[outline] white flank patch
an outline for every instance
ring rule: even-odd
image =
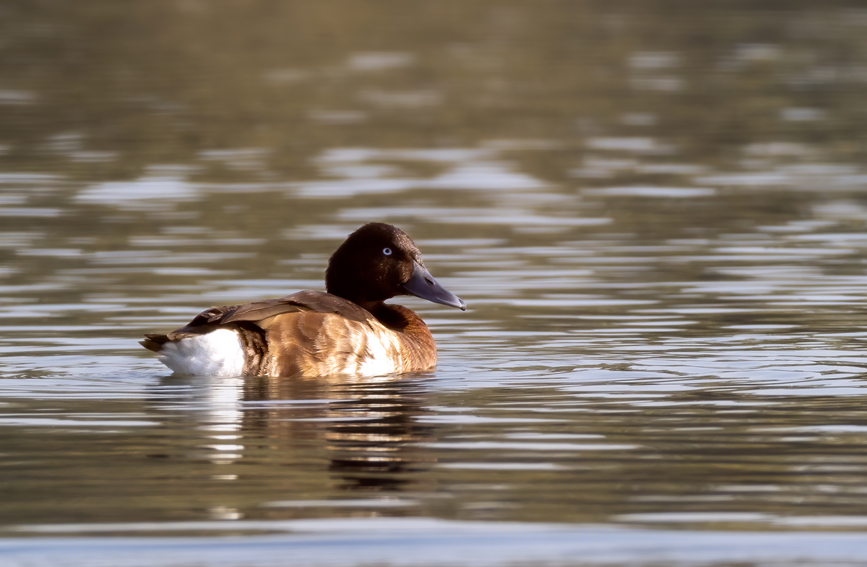
[[[174,342],[165,343],[159,353],[164,364],[176,373],[194,376],[242,376],[245,361],[244,352],[239,337],[235,331],[226,329],[218,329],[207,334],[184,339]]]
[[[392,355],[398,351],[393,337],[388,333],[370,333],[366,345],[366,351],[357,368],[357,374],[364,376],[380,376],[390,374],[397,371],[395,361]]]

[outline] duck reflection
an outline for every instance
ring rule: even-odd
[[[423,443],[432,437],[432,426],[420,423],[426,393],[423,376],[404,376],[397,378],[381,378],[375,381],[353,381],[344,377],[329,379],[293,379],[264,377],[238,378],[197,377],[193,378],[166,377],[160,387],[161,397],[164,401],[168,390],[183,391],[179,401],[195,415],[197,428],[205,434],[206,441],[197,448],[206,450],[206,459],[214,464],[241,464],[266,460],[297,468],[308,468],[325,456],[327,460],[326,469],[332,473],[332,487],[352,491],[398,491],[415,482],[414,474],[426,469],[433,460],[425,451]]]
[[[324,403],[314,403],[302,408],[269,408],[262,406],[244,412],[243,426],[246,430],[264,432],[269,438],[322,439],[329,456],[329,469],[340,481],[339,485],[346,490],[397,490],[411,481],[409,473],[423,469],[430,459],[424,456],[417,444],[431,436],[430,426],[419,424],[418,417],[422,413],[423,385],[407,378],[367,382],[304,380],[288,380],[263,377],[247,382],[243,399],[248,402],[272,402],[278,400],[319,400]]]

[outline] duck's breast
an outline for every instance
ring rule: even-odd
[[[410,370],[401,335],[385,327],[374,320],[362,321],[347,319],[339,314],[307,312],[284,316],[269,326],[267,337],[269,360],[263,373],[278,376],[302,375],[307,376],[346,375],[377,376]]]

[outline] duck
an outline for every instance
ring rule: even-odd
[[[379,376],[431,370],[436,366],[437,354],[434,338],[421,317],[407,307],[384,302],[398,295],[413,295],[435,303],[466,310],[466,303],[437,282],[425,266],[418,248],[406,233],[393,225],[373,221],[362,226],[350,234],[329,259],[325,273],[325,292],[304,290],[280,298],[255,301],[241,305],[213,307],[198,314],[187,325],[167,334],[147,334],[139,344],[159,355],[159,360],[177,375],[196,376],[257,376],[313,378],[336,375]]]

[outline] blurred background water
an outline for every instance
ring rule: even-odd
[[[146,2],[7,0],[0,7],[0,550],[5,565],[702,565],[863,565],[867,560],[867,358],[864,354],[867,293],[867,9],[857,1],[493,0],[395,1],[150,0]],[[204,308],[321,288],[326,258],[350,231],[374,219],[398,225],[415,238],[433,274],[470,305],[465,313],[404,297],[430,323],[441,358],[436,372],[366,381],[176,378],[136,342],[142,333],[174,330]]]

